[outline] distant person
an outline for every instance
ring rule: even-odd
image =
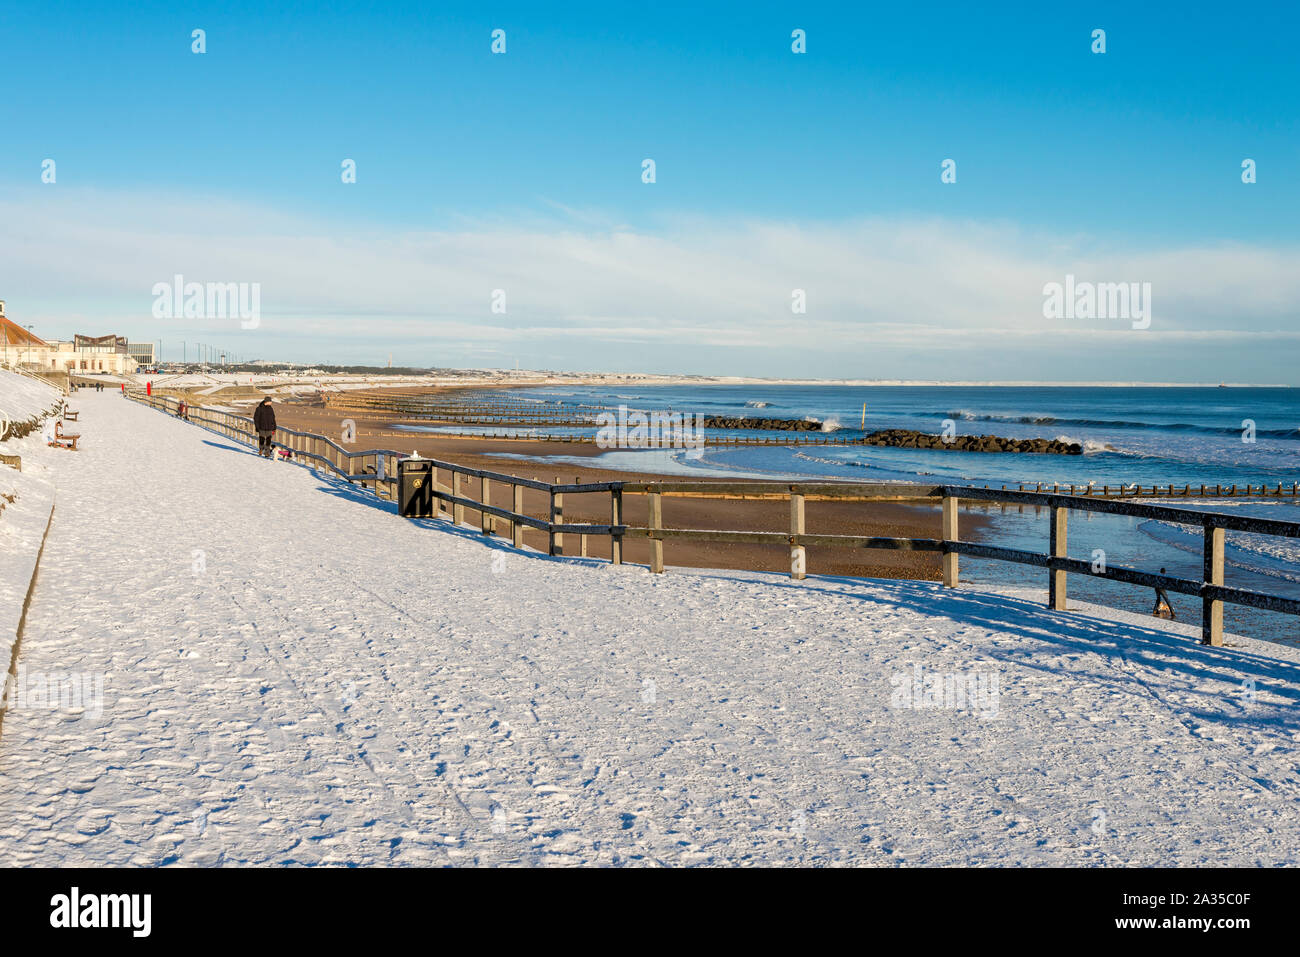
[[[185,401],[182,399],[178,401],[177,416],[182,419],[187,419],[187,406]]]
[[[256,409],[254,415],[254,425],[258,435],[259,443],[259,455],[270,458],[272,454],[272,440],[276,427],[276,420],[270,397],[266,397]]]
[[[1176,617],[1167,594],[1163,587],[1156,586],[1155,591],[1156,600],[1152,615],[1163,619],[1175,619]],[[1161,576],[1166,573],[1166,569],[1162,567],[1160,571]]]

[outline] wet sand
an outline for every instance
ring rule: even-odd
[[[591,467],[500,458],[485,453],[500,453],[597,458],[604,451],[591,443],[572,443],[455,438],[392,430],[401,417],[334,410],[305,404],[275,403],[278,425],[338,438],[345,418],[356,423],[356,450],[388,449],[540,481],[572,482],[686,480],[681,476],[668,476],[646,472],[623,472]],[[940,508],[892,503],[808,502],[805,507],[807,533],[916,538],[941,538]],[[662,503],[665,527],[783,532],[789,530],[789,508],[785,501],[708,500],[665,496]],[[940,557],[937,553],[809,547],[806,554],[809,573],[936,580],[940,577]],[[664,562],[669,565],[789,572],[789,546],[669,541],[664,543]],[[565,521],[609,523],[609,493],[565,494]],[[624,495],[624,522],[633,525],[648,525],[648,496]],[[548,516],[549,496],[533,490],[524,490],[524,513],[541,518]],[[978,540],[989,519],[982,514],[961,512],[962,538]],[[650,543],[642,538],[625,540],[624,561],[649,564]],[[604,536],[588,536],[587,555],[608,560],[611,540]],[[492,505],[511,507],[508,488],[491,482]],[[529,528],[523,537],[528,546],[546,550],[547,535]],[[566,534],[563,543],[564,554],[579,554],[580,537]],[[479,482],[467,480],[465,495],[477,498]],[[480,513],[466,508],[466,521],[479,525]]]

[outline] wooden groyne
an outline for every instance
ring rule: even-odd
[[[671,410],[637,413],[646,418],[642,426],[661,436],[667,430],[695,429],[728,432],[779,432],[781,437],[700,434],[703,444],[713,446],[871,446],[987,453],[1082,454],[1082,445],[1054,439],[1038,438],[1016,439],[990,435],[940,435],[905,429],[889,429],[854,435],[847,430],[824,431],[824,423],[813,419],[685,414]],[[383,395],[370,392],[331,392],[321,394],[324,407],[341,413],[388,414],[406,419],[456,426],[480,426],[510,431],[491,433],[494,439],[598,443],[597,435],[541,435],[521,429],[558,428],[595,429],[608,424],[613,408],[584,405],[562,409],[505,397],[426,395]],[[476,434],[441,430],[439,434],[468,438]],[[643,448],[675,448],[670,444],[656,444],[652,438]],[[619,422],[635,429],[637,422]]]

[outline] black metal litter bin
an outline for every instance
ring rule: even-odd
[[[433,464],[431,460],[423,459],[399,459],[398,464],[398,500],[400,516],[411,518],[434,518],[433,475]]]

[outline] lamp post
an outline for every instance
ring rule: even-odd
[[[26,328],[28,332],[27,345],[27,364],[30,364],[31,354],[31,345],[32,335],[31,330],[35,327],[29,324]]]

